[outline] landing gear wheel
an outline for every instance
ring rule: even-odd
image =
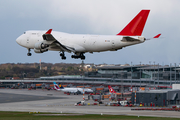
[[[65,60],[67,58],[64,56],[62,56],[62,59]]]
[[[85,57],[83,53],[81,53],[78,55],[76,54],[71,56],[71,58],[72,58],[76,59],[81,58],[81,60],[85,60]]]
[[[81,60],[85,60],[85,56],[83,56],[85,55],[81,56]]]
[[[81,60],[85,60],[85,57],[83,53],[81,53],[80,56]]]
[[[27,56],[31,56],[32,54],[31,53],[27,53]]]
[[[64,60],[66,59],[64,52],[62,52],[61,54],[60,52],[61,59]]]
[[[30,53],[31,49],[28,49],[28,51],[27,56],[31,56],[33,54]]]

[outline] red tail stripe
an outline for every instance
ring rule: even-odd
[[[137,14],[139,15],[136,15],[132,21],[119,33],[116,35],[131,36],[141,36],[142,33],[146,22],[147,18],[149,14],[150,10],[142,10]]]

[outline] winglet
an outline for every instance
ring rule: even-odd
[[[157,35],[152,38],[158,38],[162,35],[160,34]]]
[[[53,29],[49,29],[45,34],[51,34],[52,30]]]
[[[130,36],[141,36],[142,33],[147,19],[149,14],[150,10],[141,10],[131,21],[122,31],[117,34],[117,35]]]

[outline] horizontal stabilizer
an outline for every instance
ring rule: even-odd
[[[152,38],[148,38],[144,40],[150,40],[156,38],[158,38],[162,35],[160,34],[157,35]]]
[[[162,35],[160,34],[157,35],[152,38],[158,38]]]
[[[130,37],[122,37],[124,38],[120,41],[125,42],[132,42],[139,41],[141,40]]]

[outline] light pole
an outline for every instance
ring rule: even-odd
[[[159,88],[159,62],[158,64],[158,90]]]
[[[170,64],[170,87],[172,83],[171,82],[172,82],[171,79],[171,62]]]
[[[155,88],[155,60],[154,63],[154,79],[153,77],[154,81],[154,90]]]
[[[150,65],[150,70],[151,80],[149,80],[149,91],[150,89],[150,83],[152,79],[152,75],[151,66],[151,61],[149,61]]]
[[[176,62],[175,64],[175,85],[176,83]]]
[[[141,88],[141,61],[140,63],[140,90]]]
[[[131,63],[131,93],[132,91],[132,61]]]
[[[180,73],[178,69],[178,77],[179,77],[177,81],[180,82]],[[179,65],[180,67],[180,62]]]

